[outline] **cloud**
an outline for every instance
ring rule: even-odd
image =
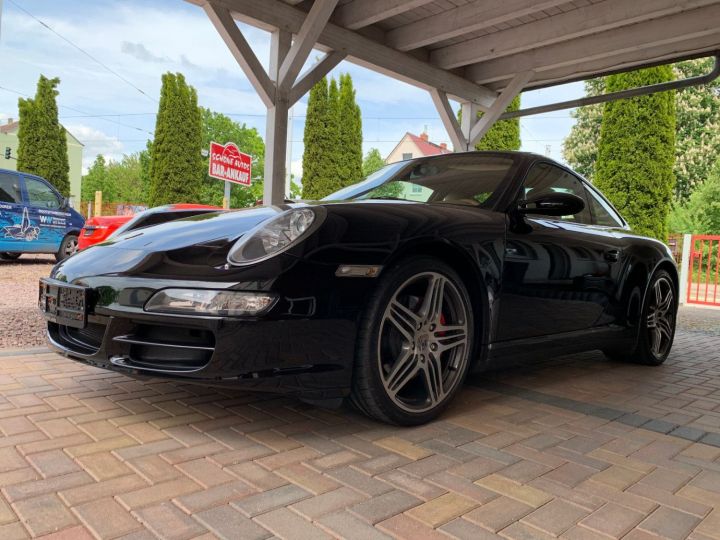
[[[118,161],[123,158],[124,150],[124,144],[117,137],[111,136],[97,129],[81,124],[65,125],[67,130],[75,136],[80,142],[84,144],[83,157],[83,174],[85,174],[95,159],[97,155],[101,154],[108,160]]]
[[[127,54],[141,61],[146,62],[160,63],[169,62],[170,58],[155,55],[151,52],[141,43],[132,43],[124,40],[121,44],[121,51],[123,54]]]

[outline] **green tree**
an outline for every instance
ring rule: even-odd
[[[675,196],[681,202],[687,200],[693,190],[706,179],[717,155],[720,154],[720,79],[706,85],[688,87],[675,93],[676,113],[676,142],[674,171],[676,178]],[[563,144],[563,156],[570,166],[589,179],[593,179],[603,109],[603,105],[593,105],[578,108],[570,114],[577,120]],[[713,59],[705,58],[681,62],[673,65],[675,78],[685,78],[699,75],[709,72],[712,67]],[[600,95],[605,92],[605,78],[600,78],[585,82],[586,96]]]
[[[677,204],[670,214],[669,223],[669,228],[672,233],[703,234],[720,234],[720,160],[718,160],[708,177],[691,195],[685,204]]]
[[[141,180],[142,172],[141,153],[133,153],[135,154],[126,155],[119,161],[111,161],[107,164],[105,174],[106,178],[105,185],[111,188],[107,195],[107,197],[104,192],[103,200],[107,202],[132,203],[141,204],[146,203],[147,194],[146,187]]]
[[[475,146],[476,150],[508,150],[512,151],[520,149],[521,145],[520,127],[519,118],[510,119],[497,121]],[[517,95],[511,102],[505,111],[514,111],[520,109],[521,101],[521,96]],[[462,123],[462,109],[458,109],[458,121]],[[477,115],[479,119],[483,113],[478,111]]]
[[[18,170],[41,176],[54,185],[63,196],[68,197],[70,192],[69,173],[69,166],[67,154],[67,143],[65,129],[59,124],[56,97],[58,93],[56,87],[61,82],[59,78],[48,79],[42,74],[38,80],[35,98],[19,98],[19,115],[18,146],[17,166]]]
[[[162,87],[151,154],[149,202],[152,206],[182,202],[197,202],[200,198],[203,178],[201,149],[202,145],[202,129],[200,109],[197,104],[196,90],[187,84],[182,74],[165,73],[162,77]]]
[[[386,165],[386,164],[377,148],[371,148],[366,155],[363,161],[362,166],[362,176],[366,177],[380,169]]]
[[[333,150],[337,143],[332,137],[336,124],[333,120],[333,115],[330,110],[327,79],[323,77],[311,90],[308,100],[304,134],[303,173],[302,183],[303,189],[302,195],[304,199],[319,199],[331,192],[332,177],[331,176],[334,169]]]
[[[226,115],[201,107],[202,127],[202,148],[208,149],[212,141],[222,144],[232,142],[236,144],[241,152],[252,155],[252,183],[250,187],[238,185],[231,185],[231,197],[230,206],[234,208],[253,206],[263,195],[264,158],[265,150],[264,142],[256,129],[234,121]],[[200,201],[205,204],[221,205],[224,194],[224,181],[212,178],[207,174],[209,157],[203,158],[204,176]]]
[[[679,201],[686,201],[692,192],[707,179],[720,152],[720,80],[716,79],[707,85],[689,87],[676,93],[676,112],[677,116],[675,165],[674,170],[677,179],[676,196]],[[711,57],[681,62],[674,65],[676,78],[687,78],[708,73],[712,68],[714,61]]]
[[[362,121],[360,108],[357,104],[351,74],[341,74],[340,79],[338,106],[338,140],[337,149],[340,154],[338,166],[340,187],[344,187],[358,182],[363,177],[362,134]]]
[[[627,219],[636,233],[655,237],[664,241],[667,237],[667,218],[674,190],[675,120],[674,92],[664,92],[645,96],[605,103],[599,143],[595,183]],[[606,82],[607,91],[611,92],[673,80],[673,72],[671,66],[660,66],[608,76]]]
[[[563,157],[572,168],[580,174],[592,181],[594,175],[597,156],[597,148],[602,120],[603,104],[595,104],[576,108],[571,113],[571,117],[575,119],[575,123],[571,129],[570,133],[563,142]],[[585,81],[585,95],[590,96],[602,95],[605,91],[605,78],[597,78]]]
[[[82,177],[81,182],[81,201],[94,201],[96,191],[102,191],[105,189],[106,171],[106,163],[105,158],[101,155],[97,155],[93,164],[89,169],[87,174]]]

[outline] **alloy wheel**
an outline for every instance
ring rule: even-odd
[[[669,280],[665,277],[661,277],[654,282],[650,295],[646,323],[649,333],[650,348],[653,354],[659,358],[666,354],[672,344],[674,329],[674,321],[675,317],[674,308],[674,298],[673,287]]]
[[[378,360],[381,379],[387,395],[398,407],[410,412],[421,413],[435,408],[451,393],[460,381],[470,354],[469,348],[468,307],[458,289],[448,277],[436,272],[423,272],[412,277],[400,286],[387,305],[380,326],[380,338],[378,342]]]

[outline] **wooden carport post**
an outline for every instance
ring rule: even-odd
[[[206,13],[267,108],[265,151],[265,177],[263,199],[265,205],[282,204],[286,195],[285,190],[288,114],[290,107],[345,57],[344,53],[331,50],[298,80],[298,75],[339,0],[315,0],[291,44],[291,33],[278,28],[272,32],[271,53],[268,73],[264,69],[227,8],[220,4],[208,1],[204,6]]]

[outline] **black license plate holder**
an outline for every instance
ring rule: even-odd
[[[88,300],[88,288],[47,279],[41,279],[39,285],[39,307],[46,320],[65,326],[76,328],[85,328],[87,324]]]

